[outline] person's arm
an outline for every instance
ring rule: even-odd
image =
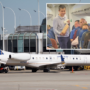
[[[61,32],[57,30],[58,24],[56,17],[53,22],[53,28],[55,33],[60,35]]]
[[[73,36],[74,34],[73,29],[70,34],[70,40],[72,43],[73,40]]]

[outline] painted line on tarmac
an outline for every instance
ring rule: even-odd
[[[81,87],[84,89],[89,89],[86,87]]]
[[[74,85],[77,87],[78,87],[85,89],[89,89],[86,87],[81,87],[78,85]]]
[[[75,86],[80,87],[79,85],[75,85]]]

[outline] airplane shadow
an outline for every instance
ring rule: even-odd
[[[17,74],[22,73],[60,73],[61,71],[62,70],[58,70],[47,72],[43,72],[43,70],[38,71],[40,70],[36,71],[38,72],[33,72],[30,70],[24,71],[18,70],[20,71],[9,71],[8,74],[15,74],[19,73]]]
[[[22,74],[27,73],[33,73],[31,74],[35,73],[39,74],[37,73],[54,73],[67,72],[65,71],[72,72],[68,69],[62,69],[60,70],[50,70],[50,72],[43,72],[43,70],[39,70],[36,72],[32,72],[31,70],[27,70],[23,71],[21,70],[15,71],[11,70],[7,73],[10,74],[17,74],[24,73]],[[88,70],[78,70],[76,71],[73,72],[79,72],[86,71]]]

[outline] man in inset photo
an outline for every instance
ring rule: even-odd
[[[60,5],[59,8],[59,13],[57,17],[56,16],[53,22],[53,26],[54,32],[56,35],[61,49],[67,49],[68,48],[69,34],[69,28],[70,22],[67,18],[66,13],[66,7],[64,5]]]

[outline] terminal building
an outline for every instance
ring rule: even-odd
[[[43,19],[42,25],[40,26],[19,26],[16,28],[16,32],[12,34],[8,34],[4,35],[5,51],[13,52],[17,52],[22,53],[20,52],[33,53],[40,53],[44,54],[42,53],[48,53],[46,54],[50,53],[58,53],[58,52],[60,53],[64,52],[61,50],[57,50],[58,51],[56,52],[56,50],[50,50],[46,50],[46,19]],[[2,42],[3,38],[1,34],[0,37],[0,49],[3,49],[3,40]]]
[[[43,19],[41,26],[19,26],[16,28],[16,32],[12,34],[6,34],[4,35],[5,51],[13,52],[17,53],[16,52],[22,53],[20,52],[33,53],[40,53],[44,54],[42,53],[48,53],[46,54],[50,53],[54,53],[52,54],[58,53],[73,54],[81,54],[79,53],[83,54],[81,53],[85,54],[90,53],[90,50],[74,50],[76,51],[68,50],[46,50],[46,19]],[[1,34],[0,37],[0,49],[3,49],[3,43],[2,38],[3,38]]]

